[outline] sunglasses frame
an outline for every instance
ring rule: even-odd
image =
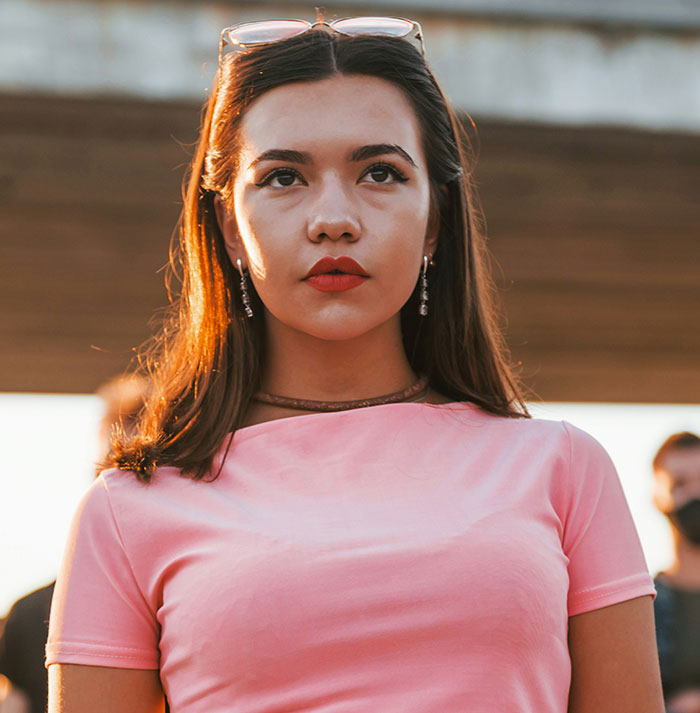
[[[219,47],[219,66],[222,59],[225,45],[229,45],[233,48],[243,48],[259,46],[270,44],[295,37],[315,29],[323,30],[330,33],[334,32],[353,37],[366,35],[383,36],[390,36],[409,41],[417,40],[422,56],[425,57],[425,49],[422,28],[418,22],[402,17],[344,17],[328,22],[321,20],[315,22],[286,18],[252,21],[236,24],[225,28],[221,31]],[[264,24],[270,22],[279,22],[288,21],[304,23],[305,27],[295,34],[277,39],[248,42],[233,42],[230,36],[231,32],[246,25]],[[411,28],[403,35],[390,35],[379,32],[372,32],[346,33],[334,26],[346,20],[400,20],[411,24]]]

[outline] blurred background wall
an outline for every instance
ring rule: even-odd
[[[700,25],[700,3],[688,0],[615,0],[536,0],[346,1],[326,5],[327,18],[361,14],[407,15],[423,23],[429,60],[456,106],[475,120],[476,175],[505,304],[508,339],[527,385],[543,400],[700,403]],[[86,393],[126,366],[149,330],[148,321],[166,301],[162,272],[180,208],[180,185],[216,62],[218,35],[224,25],[261,17],[314,17],[313,7],[297,2],[230,2],[139,0],[4,0],[0,6],[0,221],[1,247],[0,320],[4,346],[0,354],[0,391]]]

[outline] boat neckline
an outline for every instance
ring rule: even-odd
[[[393,409],[402,410],[429,408],[444,410],[481,410],[478,405],[467,401],[454,401],[437,404],[422,402],[401,402],[386,404],[381,404],[358,408],[329,412],[317,412],[294,415],[265,421],[236,429],[233,438],[233,445],[265,431],[278,428],[278,424],[291,423],[297,425],[301,419],[316,420],[321,420],[342,417],[348,418],[358,415],[376,411]]]

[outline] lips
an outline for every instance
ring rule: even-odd
[[[325,256],[312,267],[304,279],[309,285],[322,292],[341,292],[359,286],[370,277],[356,261],[348,257],[331,258]]]
[[[315,263],[303,279],[308,279],[309,277],[326,274],[342,273],[348,275],[357,275],[363,277],[369,277],[365,270],[354,259],[344,256],[336,258],[327,256]]]

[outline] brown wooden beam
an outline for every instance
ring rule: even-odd
[[[700,137],[607,129],[564,129],[559,127],[506,124],[479,120],[478,155],[475,174],[488,224],[489,240],[508,318],[506,331],[515,361],[521,361],[524,381],[546,400],[700,403],[700,148]],[[162,269],[180,209],[180,184],[199,122],[199,107],[190,104],[9,95],[0,97],[0,229],[1,236],[0,325],[4,345],[0,355],[0,390],[13,391],[88,392],[127,366],[137,346],[148,336],[151,316],[166,303]]]

